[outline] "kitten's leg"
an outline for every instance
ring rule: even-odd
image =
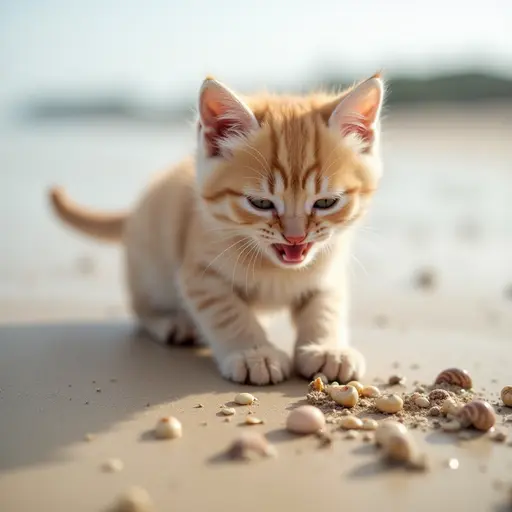
[[[320,291],[295,306],[292,311],[293,319],[297,329],[297,337],[295,351],[295,363],[298,373],[307,378],[311,378],[316,372],[321,372],[331,381],[335,380],[342,383],[361,378],[365,370],[365,362],[362,354],[348,345],[348,336],[346,308],[346,304],[342,296],[337,292]]]
[[[139,320],[140,327],[152,337],[156,341],[163,344],[174,344],[178,345],[191,344],[195,342],[197,338],[197,334],[195,326],[192,320],[188,314],[184,309],[180,308],[165,310],[159,310],[137,304],[133,308]]]
[[[225,378],[237,382],[243,382],[261,385],[281,382],[289,376],[291,369],[291,361],[289,356],[270,344],[266,334],[250,307],[232,290],[232,286],[211,269],[205,270],[199,268],[180,277],[183,295],[187,300],[191,313],[205,338],[209,342],[221,373]]]

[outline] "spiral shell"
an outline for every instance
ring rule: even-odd
[[[459,386],[463,389],[468,389],[472,388],[472,380],[469,374],[466,370],[455,368],[450,368],[441,372],[437,377],[434,384],[448,383],[447,384]]]
[[[495,425],[496,417],[492,406],[487,402],[476,400],[465,405],[458,414],[458,421],[464,426],[471,426],[481,431],[488,431]]]
[[[501,391],[501,398],[505,406],[512,407],[512,386],[505,386]]]

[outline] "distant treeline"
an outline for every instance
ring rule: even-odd
[[[459,103],[464,102],[481,102],[491,100],[503,100],[512,101],[512,79],[487,74],[471,73],[461,73],[457,74],[448,74],[427,78],[389,77],[389,94],[387,103],[393,105],[421,104],[437,102]],[[127,97],[110,96],[101,98],[80,98],[69,100],[54,98],[39,98],[28,103],[23,109],[24,118],[31,121],[69,118],[107,118],[151,123],[180,121],[190,116],[193,104],[185,99],[176,103],[147,107]],[[332,76],[320,80],[318,84],[329,89],[337,89],[345,81]]]

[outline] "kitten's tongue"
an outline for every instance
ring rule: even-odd
[[[304,253],[305,253],[307,248],[307,244],[289,245],[283,244],[279,244],[279,249],[283,251],[284,253],[283,259],[287,261],[294,262],[298,262],[302,261]]]

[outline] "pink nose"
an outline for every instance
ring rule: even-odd
[[[285,239],[289,242],[293,244],[300,244],[306,239],[306,235],[302,235],[304,236],[284,236]]]

